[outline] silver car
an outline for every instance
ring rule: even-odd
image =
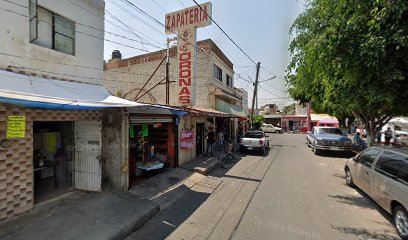
[[[345,169],[346,184],[352,187],[356,186],[366,193],[384,209],[393,216],[394,224],[399,235],[404,240],[408,239],[408,215],[407,211],[408,205],[408,151],[399,149],[380,147],[372,147],[362,152],[356,156],[346,161]]]

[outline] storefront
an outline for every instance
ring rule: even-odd
[[[112,96],[103,86],[34,77],[10,72],[4,72],[0,84],[0,203],[0,221],[31,209],[35,204],[58,196],[74,189],[90,191],[101,191],[103,175],[102,170],[102,126],[103,108],[120,108],[124,106],[144,106],[144,104],[139,104]]]
[[[176,125],[176,118],[171,115],[151,115],[131,114],[129,116],[129,147],[130,187],[136,185],[139,177],[143,177],[143,175],[150,174],[164,168],[173,168],[178,166],[176,150],[176,137],[175,132],[177,128]]]
[[[308,130],[307,116],[283,116],[282,119],[282,126],[286,131],[293,132],[291,131],[298,132],[307,132]]]

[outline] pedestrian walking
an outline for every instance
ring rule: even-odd
[[[222,150],[224,145],[224,133],[221,131],[219,131],[217,135],[217,141],[218,141],[217,145],[219,150]]]
[[[379,126],[376,130],[376,134],[377,144],[379,146],[381,146],[381,138],[382,136],[381,129]]]
[[[385,132],[384,131],[385,139],[385,146],[389,146],[390,145],[390,141],[392,138],[393,133],[391,129],[390,128],[389,126]]]
[[[212,158],[213,154],[214,156],[214,147],[215,141],[216,139],[214,130],[211,128],[210,127],[207,138],[208,152]]]

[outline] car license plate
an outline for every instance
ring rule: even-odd
[[[340,148],[338,147],[330,147],[330,150],[340,150]]]
[[[248,150],[252,150],[252,147],[247,147]]]

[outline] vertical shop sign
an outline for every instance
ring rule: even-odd
[[[178,38],[177,47],[178,69],[178,88],[177,92],[178,98],[178,104],[182,106],[190,106],[194,105],[195,101],[196,68],[196,34],[197,28],[205,27],[211,24],[212,8],[211,2],[207,2],[199,6],[195,6],[171,13],[165,15],[166,34],[177,34],[177,40]]]
[[[26,126],[26,116],[8,116],[7,121],[7,132],[6,134],[8,139],[15,138],[25,138]]]

